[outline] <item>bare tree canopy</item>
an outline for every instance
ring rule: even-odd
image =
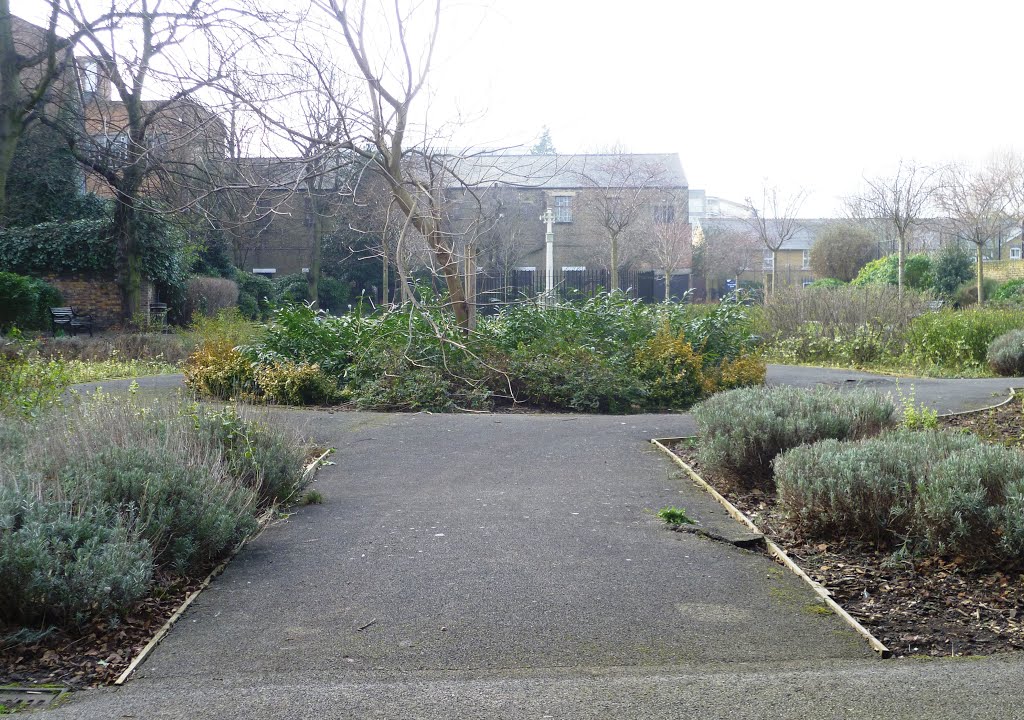
[[[706,284],[717,283],[727,279],[736,279],[753,268],[755,264],[760,262],[762,244],[759,238],[747,224],[721,223],[709,220],[701,228],[702,243],[694,251],[699,257]]]
[[[947,166],[939,173],[935,191],[936,203],[953,227],[956,239],[974,244],[976,252],[976,270],[978,303],[984,303],[984,248],[987,243],[998,240],[1009,227],[1015,224],[1010,211],[1013,199],[1014,165],[994,159],[979,169],[973,169],[961,164]]]
[[[895,173],[890,176],[865,179],[866,186],[863,192],[852,200],[865,215],[881,220],[897,239],[898,266],[898,292],[902,298],[904,283],[904,271],[908,237],[912,228],[921,222],[933,194],[934,170],[901,160]]]
[[[808,193],[802,189],[789,194],[781,193],[778,187],[764,184],[761,201],[756,204],[750,197],[746,200],[750,216],[749,225],[764,246],[772,255],[771,282],[771,292],[775,292],[777,257],[778,253],[782,246],[793,237],[797,229],[796,219]]]

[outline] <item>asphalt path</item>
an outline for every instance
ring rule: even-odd
[[[691,434],[694,426],[688,415],[595,416],[542,414],[403,415],[316,411],[280,411],[280,417],[337,449],[335,465],[324,468],[316,480],[325,504],[300,508],[253,540],[206,591],[125,687],[79,693],[51,716],[65,718],[497,718],[803,718],[1020,717],[1024,666],[1019,655],[968,661],[882,661],[834,615],[823,614],[811,590],[765,556],[722,542],[668,531],[653,513],[664,505],[678,505],[705,526],[727,536],[739,528],[709,497],[686,480],[648,442],[650,438]],[[914,381],[916,398],[944,412],[982,406],[1004,397],[1007,380]],[[769,383],[885,386],[892,378],[844,372],[771,367]],[[140,379],[144,393],[174,393],[179,378]],[[110,392],[124,389],[117,381],[103,384]]]

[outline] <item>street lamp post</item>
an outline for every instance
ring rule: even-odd
[[[554,302],[553,264],[553,248],[554,244],[553,225],[554,215],[549,206],[539,220],[546,222],[546,232],[545,239],[546,253],[545,276],[545,290],[543,302],[545,306]]]

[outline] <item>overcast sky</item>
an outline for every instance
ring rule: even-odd
[[[805,188],[811,193],[801,214],[827,217],[839,212],[839,197],[858,191],[863,176],[888,172],[901,157],[932,165],[953,160],[980,162],[993,152],[1023,146],[1024,3],[976,1],[861,0],[857,3],[793,0],[709,0],[702,2],[559,0],[452,0],[442,20],[440,48],[431,81],[431,122],[461,118],[453,143],[481,147],[532,144],[543,125],[548,125],[558,152],[585,152],[620,144],[634,152],[678,152],[692,187],[736,201],[759,194],[765,178],[785,189]],[[29,18],[39,15],[40,0],[12,0],[13,12]]]

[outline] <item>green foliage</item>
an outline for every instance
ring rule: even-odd
[[[894,406],[891,399],[872,392],[861,390],[842,392],[829,388],[803,389],[782,386],[766,388],[749,388],[733,390],[713,396],[694,407],[693,413],[698,428],[700,462],[705,466],[725,475],[740,488],[749,488],[770,483],[772,476],[772,461],[781,452],[799,445],[827,438],[848,439],[872,436],[893,424]]]
[[[234,486],[224,473],[224,468],[183,465],[175,458],[166,456],[147,448],[110,448],[64,469],[60,479],[68,491],[83,506],[110,507],[136,528],[152,549],[157,566],[166,566],[183,575],[192,574],[222,557],[256,527],[252,513],[253,495]]]
[[[255,367],[255,384],[262,397],[271,403],[297,405],[329,405],[337,401],[341,395],[337,377],[328,375],[315,363],[296,363],[289,360],[282,360],[269,364],[260,364]]]
[[[631,374],[620,359],[605,357],[592,348],[577,346],[560,345],[545,352],[524,348],[512,352],[509,362],[509,373],[513,387],[513,392],[518,401],[542,408],[571,410],[581,412],[600,412],[623,413],[634,411],[642,404],[644,391],[642,383]]]
[[[70,380],[66,367],[62,362],[34,357],[32,344],[17,338],[7,342],[0,341],[0,382],[0,416],[35,417],[47,409],[57,405]]]
[[[983,368],[986,362],[989,345],[998,337],[1013,329],[1024,328],[1024,309],[974,308],[960,311],[948,310],[924,314],[914,319],[906,333],[904,359],[913,366],[945,368],[954,371]]]
[[[344,312],[350,297],[350,288],[348,283],[326,274],[321,274],[318,283],[318,304],[320,308],[339,315]]]
[[[982,443],[976,436],[958,433],[901,431],[858,442],[827,441],[795,448],[776,459],[776,480],[781,504],[792,527],[809,538],[861,537],[884,545],[905,543],[917,551],[964,556],[986,562],[1018,561],[1024,525],[1024,505],[1019,494],[1024,486],[1024,456],[1011,449]]]
[[[256,340],[243,348],[245,355],[257,364],[272,364],[286,362],[305,364],[316,364],[328,375],[340,377],[352,361],[360,334],[368,325],[355,315],[333,316],[321,310],[315,310],[304,304],[286,304],[274,312],[272,321],[264,333]]]
[[[977,304],[978,299],[977,280],[973,279],[963,284],[955,293],[954,298],[957,305],[965,308]],[[990,278],[983,278],[982,287],[984,300],[988,301],[997,293],[999,285],[998,282]]]
[[[974,276],[974,266],[971,254],[963,246],[951,244],[944,247],[935,257],[933,261],[934,287],[937,292],[948,299],[953,299],[959,288]]]
[[[38,302],[38,293],[32,286],[29,278],[7,272],[0,272],[0,331],[5,331],[19,324],[19,320],[27,319],[35,314],[35,309]]]
[[[240,270],[233,276],[239,288],[238,305],[242,316],[249,320],[258,321],[264,321],[268,320],[273,309],[274,285],[272,281],[265,277]]]
[[[855,286],[878,284],[898,285],[898,257],[894,255],[889,255],[870,262],[865,265],[850,283]],[[904,267],[904,286],[911,289],[922,290],[929,290],[933,284],[933,276],[930,257],[925,254],[914,254],[906,257]]]
[[[657,512],[657,516],[663,520],[669,525],[674,525],[674,526],[686,524],[695,524],[693,520],[687,515],[685,509],[672,506],[667,506],[662,508]]]
[[[0,578],[0,624],[33,627],[56,624],[64,627],[81,626],[95,617],[121,613],[147,592],[152,574],[150,548],[122,523],[101,508],[77,510],[67,502],[38,499],[22,488],[0,484]]]
[[[324,496],[317,490],[311,489],[306,491],[302,497],[301,504],[304,505],[321,505],[324,501]]]
[[[1000,285],[994,293],[990,296],[992,300],[996,301],[1012,303],[1020,303],[1024,302],[1024,279],[1016,279],[1007,282]]]
[[[190,412],[196,428],[203,436],[213,438],[221,449],[231,476],[255,492],[260,506],[288,502],[300,491],[303,472],[304,448],[294,435],[277,426],[245,417],[231,406],[218,410],[195,405]]]
[[[7,225],[13,227],[29,226],[52,221],[63,221],[78,217],[87,211],[80,197],[81,169],[58,131],[36,122],[25,130],[19,139],[9,172],[7,184]]]
[[[303,304],[308,300],[309,294],[308,280],[304,274],[292,274],[273,279],[274,298],[275,303],[280,305],[289,304]]]
[[[938,412],[923,405],[917,405],[915,392],[913,386],[907,395],[900,394],[900,403],[902,411],[902,427],[909,430],[934,430],[938,428]]]
[[[1010,331],[999,336],[990,343],[986,356],[988,367],[998,375],[1007,376],[1017,376],[1024,375],[1024,329]]]

